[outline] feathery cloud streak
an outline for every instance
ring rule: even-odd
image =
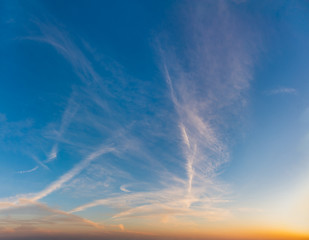
[[[188,17],[192,25],[187,27],[194,30],[185,33],[194,37],[186,43],[190,48],[185,59],[180,61],[177,57],[179,53],[171,51],[172,47],[161,44],[160,53],[163,60],[163,73],[170,91],[170,96],[179,117],[179,128],[183,143],[183,149],[186,160],[187,182],[187,191],[194,201],[198,201],[209,193],[208,183],[213,182],[221,165],[229,160],[228,137],[224,132],[232,126],[227,125],[227,119],[231,116],[240,112],[246,101],[245,94],[250,85],[251,75],[252,55],[256,51],[239,36],[246,34],[239,26],[240,21],[225,2],[217,2],[210,7],[212,12],[201,3],[197,2],[190,5]],[[193,188],[200,189],[198,193],[194,193]],[[251,36],[246,36],[246,42]]]
[[[90,154],[83,160],[74,167],[68,172],[62,176],[57,180],[51,184],[46,188],[40,192],[35,195],[35,196],[31,198],[32,201],[36,201],[41,199],[58,189],[62,187],[63,184],[70,180],[78,174],[85,168],[94,160],[105,153],[112,152],[113,150],[112,148],[102,147],[100,149]]]
[[[270,95],[285,94],[296,94],[297,92],[297,90],[293,88],[281,87],[276,89],[270,90],[265,92],[265,94]]]
[[[38,166],[36,166],[33,168],[28,170],[18,171],[18,173],[22,174],[26,173],[30,173],[36,171],[38,168]]]

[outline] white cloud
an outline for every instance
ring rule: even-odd
[[[58,148],[58,144],[56,144],[58,143],[54,144],[50,152],[47,157],[47,158],[44,162],[44,163],[48,163],[53,161],[57,158]]]
[[[205,198],[201,201],[198,199],[192,199],[192,197],[186,196],[186,190],[181,188],[169,188],[151,192],[144,192],[121,194],[119,196],[115,197],[97,200],[75,208],[69,212],[72,213],[83,211],[96,206],[104,205],[116,209],[126,209],[119,212],[113,216],[113,219],[120,219],[136,217],[143,217],[148,218],[151,216],[158,216],[162,217],[171,216],[185,216],[190,217],[190,216],[207,219],[211,221],[226,217],[230,211],[219,208],[212,207],[213,204],[219,204],[226,203],[226,201],[219,198]],[[200,201],[199,207],[193,209],[188,207],[189,202]]]
[[[281,87],[279,88],[267,91],[265,91],[265,94],[270,95],[285,94],[296,94],[297,92],[298,91],[294,88]]]
[[[72,66],[75,72],[82,81],[87,84],[91,84],[93,82],[97,82],[101,80],[100,76],[97,73],[93,68],[91,63],[87,57],[83,53],[77,45],[70,39],[69,34],[62,29],[58,28],[55,24],[44,22],[37,20],[36,24],[41,32],[41,35],[37,36],[30,36],[22,38],[31,40],[44,42],[54,47],[63,57],[67,59]]]
[[[49,170],[48,166],[47,166],[41,161],[40,161],[38,157],[32,154],[31,156],[33,160],[34,158],[34,161],[42,167],[46,169],[47,170]]]
[[[59,189],[63,186],[63,184],[70,180],[78,174],[85,168],[93,161],[100,156],[106,153],[108,153],[114,151],[113,148],[102,146],[97,150],[93,152],[76,165],[69,171],[65,174],[63,175],[57,180],[52,183],[47,187],[43,190],[38,193],[34,194],[34,196],[30,199],[33,201],[37,201],[45,197],[55,191]]]
[[[22,174],[26,173],[30,173],[36,171],[38,168],[38,166],[35,166],[34,168],[27,170],[18,171],[18,173]]]
[[[209,191],[209,184],[215,189],[217,172],[223,164],[229,160],[229,144],[227,140],[229,136],[225,134],[226,130],[235,127],[228,124],[229,116],[239,114],[246,101],[245,97],[252,78],[252,57],[256,50],[256,46],[252,45],[253,41],[249,27],[243,25],[225,2],[216,2],[207,9],[203,3],[197,2],[188,7],[188,30],[187,34],[193,37],[183,44],[191,47],[182,59],[178,59],[179,53],[172,50],[172,39],[170,44],[161,44],[159,50],[162,61],[162,71],[170,92],[170,96],[178,116],[180,135],[184,144],[183,151],[186,161],[184,165],[187,173],[187,182],[186,187],[189,201],[188,206],[201,201],[207,195],[214,194]],[[245,34],[244,29],[249,29]]]
[[[127,193],[131,192],[130,189],[129,191],[125,185],[121,185],[123,186],[120,186],[120,190],[124,192],[128,192]]]

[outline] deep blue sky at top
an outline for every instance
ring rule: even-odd
[[[26,95],[34,97],[33,94],[43,94],[44,89],[54,93],[58,89],[70,87],[70,83],[74,82],[71,77],[66,77],[60,74],[68,74],[69,65],[63,62],[55,61],[57,54],[47,47],[43,46],[38,46],[52,54],[46,55],[40,51],[35,51],[35,47],[29,48],[24,48],[23,44],[33,45],[33,43],[20,41],[18,35],[28,35],[27,31],[31,31],[31,21],[36,21],[36,17],[43,18],[54,18],[61,22],[70,33],[79,32],[78,37],[86,41],[90,39],[93,41],[95,46],[107,56],[111,56],[125,66],[128,72],[138,78],[149,79],[158,72],[153,55],[154,53],[151,43],[153,41],[154,33],[161,24],[169,24],[161,19],[166,19],[166,13],[169,10],[170,2],[168,1],[158,3],[152,2],[147,3],[142,1],[118,2],[117,1],[109,2],[93,1],[89,3],[82,1],[50,1],[36,2],[32,1],[22,4],[22,7],[16,1],[3,3],[6,14],[2,15],[5,26],[12,17],[19,22],[16,26],[4,27],[6,37],[2,46],[7,58],[1,58],[3,69],[8,74],[17,74],[16,78],[28,78],[33,82],[19,80],[20,85],[16,87],[16,82],[10,81],[6,83],[13,90],[21,94],[16,94],[12,95],[10,91],[5,91],[0,95],[10,97],[23,97],[23,91],[33,91]],[[20,113],[7,106],[6,113],[11,110],[14,112],[11,117],[15,119],[14,115]],[[30,67],[42,76],[31,75],[31,71],[26,71]],[[15,39],[14,43],[9,44],[9,37]],[[13,100],[5,102],[13,104],[18,102]],[[49,81],[43,81],[42,78],[50,77]],[[12,69],[17,67],[21,70],[17,72]],[[55,71],[55,65],[60,67],[56,68],[63,72]],[[31,88],[27,88],[27,84],[31,85]],[[50,74],[44,75],[46,71]],[[151,80],[157,79],[154,76]],[[44,61],[40,60],[44,57]]]

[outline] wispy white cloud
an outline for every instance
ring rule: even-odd
[[[38,158],[34,158],[41,167],[48,168],[46,164],[56,160],[61,143],[70,144],[74,146],[78,146],[77,152],[86,152],[94,148],[88,140],[92,138],[83,132],[73,131],[69,129],[72,124],[80,129],[85,129],[93,128],[98,132],[105,128],[108,129],[103,123],[97,123],[97,119],[100,118],[101,109],[96,108],[96,114],[92,113],[92,109],[96,105],[103,109],[107,107],[98,93],[104,91],[103,83],[102,79],[93,67],[91,62],[76,43],[72,41],[70,35],[61,27],[56,24],[47,21],[43,22],[37,19],[34,22],[39,32],[35,35],[28,36],[21,39],[26,40],[31,40],[45,43],[51,46],[72,65],[74,72],[84,85],[81,87],[74,87],[66,107],[61,116],[61,120],[59,125],[53,124],[45,136],[55,141],[45,161],[41,162]],[[114,151],[114,149],[107,147],[99,147],[99,149],[88,156],[69,171],[42,191],[35,194],[31,199],[36,201],[44,197],[58,189],[77,175],[91,163],[95,159],[105,153]],[[100,141],[106,139],[105,135]],[[82,145],[79,141],[83,141]]]
[[[120,186],[120,190],[124,192],[128,192],[127,193],[131,192],[130,189],[129,191],[125,185],[121,185],[123,186]]]
[[[87,198],[100,198],[104,196],[108,196],[114,193],[114,191],[119,191],[119,184],[123,184],[125,182],[131,182],[135,179],[128,173],[117,168],[110,163],[107,159],[100,161],[100,160],[92,162],[86,169],[73,179],[64,185],[62,191],[66,193],[75,198],[83,198],[87,195]],[[115,152],[111,153],[115,155]]]
[[[97,82],[101,80],[101,77],[97,73],[92,66],[91,62],[87,59],[83,53],[70,38],[69,33],[60,28],[54,24],[50,22],[43,22],[39,20],[34,20],[42,35],[24,37],[23,39],[27,39],[37,41],[44,42],[54,47],[63,57],[67,59],[72,66],[75,72],[82,81],[87,84],[91,84],[93,82]]]
[[[72,95],[71,96],[68,101],[67,106],[61,117],[61,121],[58,133],[58,138],[62,138],[65,132],[74,119],[79,108],[79,104],[75,100],[77,93],[73,91]],[[58,147],[58,146],[55,144],[53,147],[52,152],[53,150],[56,151]]]
[[[74,120],[74,118],[78,112],[79,106],[75,100],[76,94],[73,90],[73,92],[69,99],[66,107],[61,117],[61,120],[59,128],[53,130],[51,136],[55,141],[44,163],[49,163],[53,161],[57,158],[59,146],[59,142],[63,142],[64,140],[64,136],[67,130],[70,125]]]
[[[179,118],[178,123],[183,145],[183,150],[186,161],[184,165],[187,173],[187,194],[192,201],[188,203],[188,207],[203,200],[203,197],[210,194],[209,185],[215,187],[217,174],[222,164],[229,160],[229,147],[228,136],[224,132],[229,128],[228,117],[239,113],[246,102],[245,96],[252,77],[252,56],[256,50],[256,46],[246,43],[238,36],[245,33],[241,32],[248,27],[244,26],[239,27],[240,22],[236,15],[229,8],[229,4],[225,2],[216,2],[211,5],[212,12],[201,3],[190,4],[188,17],[191,26],[187,26],[192,37],[186,44],[191,47],[184,59],[178,60],[178,52],[172,52],[169,44],[160,44],[159,52],[162,59],[162,71],[169,89],[171,99]],[[252,37],[248,30],[246,41]],[[216,19],[215,24],[211,19]]]
[[[296,94],[297,92],[298,91],[294,88],[282,87],[277,88],[272,90],[266,91],[265,92],[266,95],[271,95],[286,94]]]
[[[0,204],[0,212],[10,211],[8,212],[16,211],[20,212],[20,208],[30,205],[35,205],[44,206],[40,203],[38,203],[39,200],[47,196],[57,190],[63,187],[64,184],[69,181],[77,175],[89,165],[93,161],[104,154],[114,151],[113,148],[106,147],[102,147],[91,153],[69,171],[63,175],[40,192],[36,193],[31,193],[20,195],[16,195],[16,196],[4,199],[1,199]],[[84,222],[89,223],[94,226],[98,226],[99,225],[89,220],[83,220]],[[71,215],[63,211],[56,211],[60,212],[65,215]],[[8,224],[10,222],[3,221]],[[80,218],[77,215],[76,218]],[[24,173],[25,171],[20,172]]]
[[[213,204],[222,204],[228,202],[219,198],[204,198],[198,208],[193,209],[188,207],[188,203],[198,200],[188,196],[186,198],[186,190],[182,188],[169,188],[151,192],[145,192],[122,194],[116,197],[97,200],[78,207],[70,211],[70,213],[80,212],[93,207],[103,205],[113,208],[120,211],[111,218],[115,219],[119,219],[137,217],[141,217],[158,216],[162,218],[170,215],[175,216],[182,216],[203,218],[211,221],[226,217],[230,212],[221,208],[217,208],[213,207]]]
[[[72,122],[74,122],[74,117],[75,117],[77,113],[79,108],[79,104],[75,101],[76,96],[76,92],[74,90],[73,92],[68,100],[66,107],[61,116],[61,120],[59,125],[55,126],[52,130],[49,131],[48,136],[50,138],[55,141],[51,148],[50,152],[48,153],[44,163],[49,163],[57,159],[57,157],[59,149],[59,143],[66,142],[67,144],[68,140],[65,139],[65,135]]]
[[[54,144],[50,152],[47,157],[47,158],[44,162],[44,163],[48,163],[53,161],[57,158],[58,148],[58,144],[56,144],[58,143]]]
[[[49,170],[48,166],[46,165],[41,161],[40,161],[38,157],[32,154],[31,156],[38,165],[39,163],[39,165],[47,170]]]
[[[65,174],[63,175],[57,180],[52,183],[47,187],[43,190],[38,193],[37,193],[30,199],[33,201],[37,201],[45,197],[55,191],[59,189],[63,186],[63,184],[70,180],[78,174],[85,168],[93,161],[100,156],[106,153],[108,153],[114,151],[114,149],[112,148],[107,147],[103,146],[90,154],[80,162],[76,165],[69,171]]]
[[[38,166],[35,166],[34,168],[27,170],[18,171],[17,173],[23,174],[26,173],[30,173],[36,171],[38,168]]]

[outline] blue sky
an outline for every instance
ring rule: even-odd
[[[309,4],[304,1],[79,1],[1,1],[0,72],[1,85],[0,92],[0,207],[1,231],[3,235],[36,234],[49,232],[70,234],[76,224],[81,226],[80,231],[102,234],[106,231],[128,233],[175,234],[179,232],[201,234],[221,234],[220,229],[259,229],[270,231],[284,230],[292,233],[307,234],[309,210],[305,202],[309,197],[308,158],[309,86],[308,81],[309,41]]]

